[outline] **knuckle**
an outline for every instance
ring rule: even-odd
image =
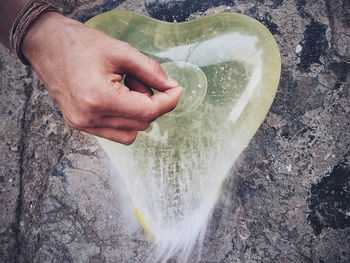
[[[169,104],[169,112],[174,110],[176,107],[178,103],[178,100],[175,100]]]
[[[88,93],[85,95],[84,95],[82,99],[86,109],[90,111],[94,111],[94,110],[98,109],[100,104],[98,99],[97,97],[92,95]]]
[[[163,74],[163,70],[159,62],[150,58],[152,66],[155,72],[155,73],[159,74]]]
[[[140,125],[138,129],[139,131],[143,131],[147,130],[150,125],[150,123],[144,123],[140,124]]]
[[[173,98],[169,100],[166,106],[165,112],[164,113],[173,111],[174,110],[175,110],[180,100],[180,99],[178,96],[177,98]]]
[[[120,144],[121,143],[125,145],[131,145],[136,139],[137,133],[135,133],[124,137],[120,140]]]
[[[143,120],[146,122],[151,122],[155,120],[155,118],[156,120],[158,116],[155,110],[148,110],[144,112]]]

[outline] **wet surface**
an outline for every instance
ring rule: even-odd
[[[170,21],[191,19],[219,12],[237,12],[249,15],[263,22],[273,32],[281,50],[283,68],[281,82],[275,101],[266,119],[223,185],[223,189],[206,234],[201,261],[192,258],[192,262],[325,262],[346,263],[350,261],[349,186],[350,105],[349,101],[350,67],[349,1],[343,0],[308,1],[304,0],[226,1],[185,1],[153,0],[142,2],[137,0],[115,1],[80,1],[56,0],[70,16],[84,20],[98,13],[117,6]],[[126,215],[133,214],[123,206],[123,187],[114,174],[110,175],[107,158],[91,137],[69,130],[35,73],[23,66],[2,47],[0,53],[0,117],[0,212],[0,236],[0,262],[144,262],[149,244],[135,222]]]

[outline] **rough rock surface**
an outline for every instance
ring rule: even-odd
[[[204,244],[201,262],[350,262],[350,70],[350,5],[348,0],[236,0],[177,0],[128,0],[124,1],[112,0],[54,0],[64,13],[82,21],[94,15],[115,8],[132,10],[165,20],[178,22],[217,12],[240,12],[254,17],[266,25],[276,38],[281,50],[283,68],[280,86],[274,103],[265,121],[235,166],[228,178],[211,220]],[[120,182],[109,169],[107,159],[92,137],[67,129],[60,112],[50,98],[35,73],[28,67],[23,67],[6,49],[0,48],[0,150],[0,262],[143,262],[148,244],[141,231],[135,233],[138,224],[130,219],[131,211],[120,202],[126,198],[121,187],[115,188]]]

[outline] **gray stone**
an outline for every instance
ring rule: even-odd
[[[280,86],[274,103],[265,121],[228,176],[210,222],[203,246],[201,261],[192,255],[189,262],[350,262],[350,133],[350,96],[349,5],[347,0],[299,1],[274,0],[256,1],[226,1],[148,0],[144,2],[134,0],[118,1],[56,1],[68,15],[83,21],[94,15],[117,7],[153,16],[160,19],[179,22],[218,12],[240,12],[254,17],[267,26],[274,35],[280,47],[283,67]],[[69,129],[64,123],[59,110],[52,101],[38,78],[29,67],[24,67],[2,47],[0,51],[0,110],[1,114],[0,131],[0,262],[144,262],[150,245],[132,215],[133,211],[118,174],[108,164],[108,159],[90,136]]]
[[[350,58],[350,49],[349,45],[350,37],[350,23],[349,19],[350,15],[350,2],[343,0],[338,0],[332,1],[328,0],[326,3],[329,14],[329,21],[331,29],[331,44],[333,45],[334,49],[338,56],[349,62]]]
[[[1,155],[0,162],[0,254],[0,262],[10,262],[15,256],[17,252],[17,242],[16,235],[18,231],[18,213],[17,209],[19,202],[19,197],[21,189],[21,162],[23,155],[23,150],[22,143],[24,138],[23,127],[23,119],[27,102],[27,98],[31,88],[30,86],[31,80],[28,68],[23,66],[6,50],[1,45],[0,50],[0,113],[1,117],[0,126],[0,151]]]
[[[60,12],[65,14],[69,14],[69,13],[73,12],[76,6],[76,1],[74,0],[50,0],[50,3],[57,7]]]

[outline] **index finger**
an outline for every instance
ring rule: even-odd
[[[120,84],[120,86],[105,93],[103,100],[103,111],[105,115],[114,116],[118,116],[143,121],[152,121],[164,114],[173,110],[176,106],[182,93],[183,88],[179,86],[151,96],[136,91],[132,91]]]

